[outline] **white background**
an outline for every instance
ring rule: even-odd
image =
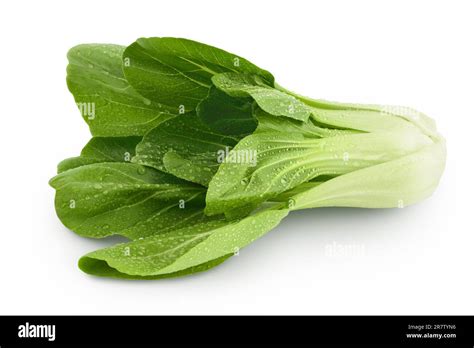
[[[1,185],[0,256],[0,314],[474,314],[473,142],[474,62],[474,3],[467,1],[179,1],[82,1],[3,1],[0,6]],[[78,258],[89,251],[116,242],[83,239],[67,230],[56,217],[53,204],[54,192],[47,183],[61,159],[76,155],[89,138],[89,133],[65,85],[66,51],[75,44],[96,42],[127,44],[142,36],[178,36],[205,42],[234,52],[271,71],[281,85],[305,95],[332,100],[404,105],[414,107],[434,118],[448,145],[447,168],[436,193],[424,202],[408,208],[391,210],[321,209],[293,213],[277,228],[219,267],[209,272],[185,278],[159,281],[124,281],[96,278],[83,274],[76,266]],[[327,252],[333,247],[353,247],[357,252],[331,254]]]

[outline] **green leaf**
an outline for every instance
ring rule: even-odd
[[[206,271],[222,263],[234,254],[230,254],[214,260],[192,267],[179,271],[160,275],[148,276],[129,275],[109,266],[106,261],[85,256],[80,259],[78,265],[81,270],[88,274],[96,276],[124,279],[147,280],[153,280],[179,277],[192,274]]]
[[[138,145],[136,155],[132,160],[135,163],[149,166],[174,175],[180,178],[206,186],[209,182],[220,164],[218,159],[224,156],[227,148],[231,149],[236,144],[240,138],[235,136],[228,136],[224,134],[219,134],[207,127],[193,112],[192,114],[182,115],[163,123],[148,133]]]
[[[221,91],[214,87],[211,87],[209,94],[206,99],[202,100],[196,108],[196,113],[203,123],[215,132],[227,135],[234,135],[241,138],[252,133],[257,126],[257,122],[253,115],[253,101],[248,98],[234,98]]]
[[[131,239],[141,238],[215,219],[210,219],[203,214],[205,190],[202,186],[189,183],[154,169],[130,163],[96,163],[69,170],[58,175],[50,181],[51,186],[56,189],[56,198],[55,203],[57,214],[64,225],[78,234],[88,237],[100,238],[112,235],[121,235]]]
[[[121,136],[142,135],[163,121],[176,115],[178,113],[154,101],[143,97],[132,88],[125,78],[122,71],[122,55],[125,47],[116,45],[98,44],[87,44],[73,47],[68,53],[67,83],[70,91],[73,95],[84,119],[88,124],[93,135],[106,137],[111,136]]]
[[[222,73],[212,77],[212,81],[216,87],[233,97],[251,97],[255,100],[259,107],[268,113],[275,116],[284,116],[298,120],[307,121],[311,114],[312,109],[295,97],[282,91],[275,89],[259,76],[255,75],[231,73]]]
[[[80,260],[79,265],[84,272],[94,275],[142,279],[155,279],[170,276],[176,276],[178,272],[192,273],[192,268],[214,266],[252,242],[276,226],[288,214],[288,210],[266,210],[236,222],[212,222],[201,224],[127,243],[121,244],[87,254]]]
[[[105,162],[130,162],[135,153],[135,146],[141,141],[142,137],[93,137],[82,150],[80,156],[66,159],[62,161],[58,164],[58,173],[81,166],[89,164]]]
[[[272,85],[274,77],[268,72],[259,68],[245,59],[236,55],[214,47],[194,41],[178,38],[165,38],[153,37],[139,39],[125,50],[123,57],[124,73],[130,84],[142,95],[149,99],[168,106],[178,112],[190,112],[194,110],[200,101],[207,97],[211,84],[211,77],[216,74],[226,72],[242,72],[260,75]]]
[[[337,176],[394,159],[416,151],[432,143],[429,138],[417,131],[366,133],[346,134],[324,138],[310,138],[304,136],[308,126],[304,125],[301,132],[284,133],[267,131],[261,133],[257,132],[241,140],[233,149],[235,159],[252,152],[257,159],[256,164],[243,161],[233,161],[230,154],[226,159],[210,182],[206,200],[206,213],[210,215],[224,213],[244,207],[255,207],[261,203],[295,187],[303,183],[323,175]],[[260,119],[259,123],[264,123],[266,119]]]
[[[326,128],[319,125],[312,118],[307,122],[303,122],[287,118],[275,117],[260,109],[256,109],[254,112],[256,117],[259,121],[256,133],[262,133],[266,132],[271,133],[279,133],[286,134],[290,133],[295,134],[299,134],[308,138],[319,138],[362,133],[361,131],[346,129],[342,129]]]

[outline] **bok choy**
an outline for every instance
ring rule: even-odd
[[[446,155],[445,139],[438,133],[434,121],[422,113],[405,107],[341,103],[304,97],[278,85],[271,73],[232,53],[191,40],[175,38],[141,38],[127,47],[115,45],[91,44],[75,46],[68,52],[67,84],[92,135],[79,156],[63,160],[58,166],[58,173],[49,183],[56,191],[55,205],[57,214],[64,225],[81,236],[95,239],[119,234],[130,241],[89,253],[79,260],[79,267],[88,274],[127,279],[156,279],[186,275],[206,270],[218,265],[273,228],[293,210],[323,207],[394,208],[414,204],[431,195],[436,188],[444,170]]]

